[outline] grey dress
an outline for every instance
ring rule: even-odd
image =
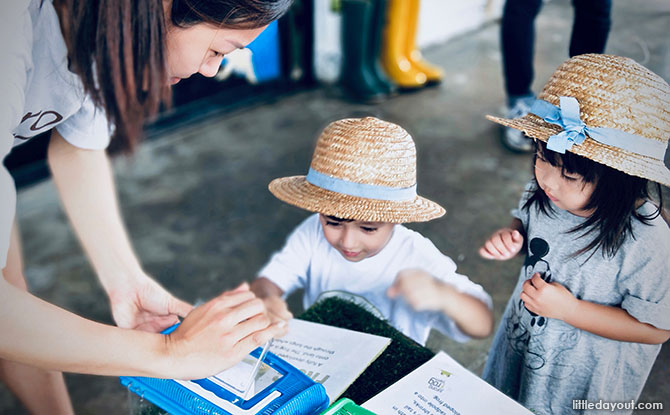
[[[541,317],[528,311],[520,300],[521,284],[538,271],[545,280],[559,282],[579,299],[610,306],[621,307],[638,320],[661,329],[670,329],[670,230],[661,217],[654,218],[651,227],[633,219],[634,238],[628,239],[613,258],[607,258],[599,251],[575,257],[574,253],[585,246],[589,240],[566,232],[586,220],[555,207],[555,215],[545,215],[534,205],[526,210],[520,209],[526,199],[527,192],[513,214],[522,221],[526,234],[527,256],[493,342],[483,375],[486,381],[537,414],[570,414],[591,412],[573,409],[573,400],[629,402],[638,398],[661,346],[610,340],[573,327],[563,321]],[[656,208],[648,202],[638,208],[646,215]],[[632,413],[629,409],[607,413]]]

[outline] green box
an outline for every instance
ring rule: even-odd
[[[377,415],[372,412],[357,405],[350,399],[346,398],[342,398],[330,406],[327,410],[321,413],[320,415]]]

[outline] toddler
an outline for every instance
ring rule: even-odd
[[[315,213],[302,222],[291,234],[282,250],[274,254],[251,285],[251,289],[266,302],[268,310],[278,318],[291,318],[283,298],[296,289],[304,289],[303,307],[308,308],[322,292],[341,290],[366,297],[398,330],[424,345],[432,326],[459,341],[488,336],[492,330],[491,299],[481,287],[456,272],[456,264],[441,252],[425,237],[405,227],[401,223],[427,221],[444,215],[445,211],[441,206],[416,194],[416,152],[413,140],[407,132],[397,125],[371,117],[359,119],[345,119],[330,123],[319,136],[307,176],[298,176],[275,179],[268,188],[278,198],[288,203]]]
[[[670,172],[663,161],[670,134],[670,88],[665,81],[630,59],[615,56],[588,54],[569,59],[558,68],[533,106],[529,115],[511,120],[489,117],[495,122],[521,130],[535,140],[534,176],[513,215],[511,226],[496,231],[479,251],[484,258],[506,261],[524,249],[526,256],[517,283],[493,342],[483,376],[488,382],[536,413],[543,414],[564,414],[583,413],[582,400],[594,403],[601,400],[620,403],[615,413],[631,413],[661,346],[670,336],[670,230],[661,217],[662,199],[660,184],[655,186],[661,202],[659,207],[650,200],[649,183],[654,182],[670,186]]]

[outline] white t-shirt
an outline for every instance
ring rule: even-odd
[[[363,296],[375,306],[395,328],[424,345],[432,327],[460,342],[470,338],[459,330],[453,321],[439,312],[416,312],[401,298],[391,299],[386,296],[386,290],[394,281],[399,271],[410,268],[420,268],[462,292],[481,300],[491,307],[491,299],[481,286],[470,281],[466,276],[456,273],[456,265],[450,258],[442,254],[429,239],[401,225],[395,225],[390,241],[378,254],[357,262],[348,261],[325,239],[318,214],[314,214],[301,223],[291,234],[282,250],[274,254],[258,274],[269,279],[280,287],[286,295],[297,289],[304,288],[303,304],[307,309],[323,291],[341,290]]]
[[[80,148],[101,150],[109,146],[110,128],[103,110],[95,107],[90,97],[84,91],[79,77],[68,70],[67,48],[61,32],[58,18],[50,0],[12,0],[3,3],[0,17],[0,85],[0,161],[4,159],[14,146],[24,142],[28,139],[55,127],[68,142]],[[4,165],[0,165],[0,262],[0,268],[5,267],[11,225],[14,217],[16,192],[11,178]]]
[[[13,130],[15,145],[23,142],[27,139],[55,127],[68,142],[78,147],[88,149],[104,149],[108,146],[110,137],[109,125],[103,109],[96,108],[90,96],[85,93],[79,76],[69,71],[66,45],[61,33],[59,21],[51,1],[32,0],[29,9],[32,21],[33,35],[32,50],[33,65],[28,72],[22,118],[20,123]]]

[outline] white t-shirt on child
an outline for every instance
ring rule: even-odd
[[[304,288],[303,304],[307,309],[323,291],[341,290],[363,296],[375,306],[389,321],[394,327],[423,345],[426,341],[432,327],[458,341],[465,341],[470,338],[459,330],[454,322],[439,312],[416,312],[401,298],[390,299],[386,295],[386,290],[394,281],[399,271],[410,268],[424,269],[437,278],[452,285],[458,290],[481,300],[491,307],[491,299],[481,286],[470,281],[466,276],[456,273],[456,265],[450,258],[442,254],[429,239],[401,225],[395,225],[391,239],[378,254],[358,262],[351,262],[345,259],[324,237],[318,214],[314,214],[301,223],[291,234],[282,250],[274,254],[258,274],[269,279],[280,287],[286,295],[297,289]]]

